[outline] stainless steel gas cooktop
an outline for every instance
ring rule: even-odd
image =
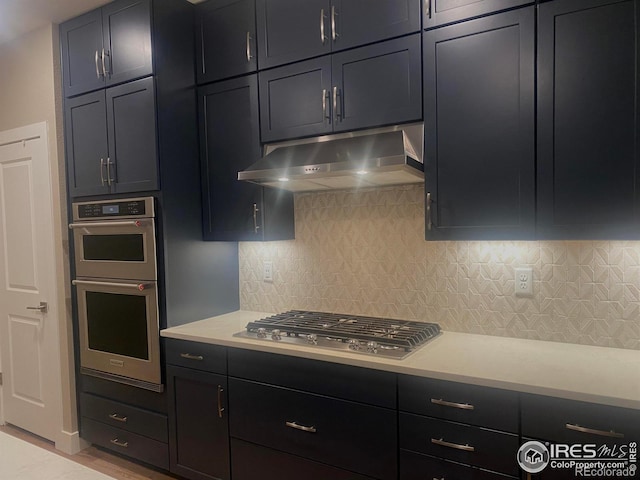
[[[238,337],[263,339],[269,341],[307,345],[344,350],[399,359],[402,359],[439,334],[440,330],[439,324],[383,318],[293,310],[248,323],[245,330],[234,335]]]

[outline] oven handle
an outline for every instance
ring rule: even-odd
[[[97,227],[110,227],[129,226],[133,226],[137,227],[144,226],[144,222],[140,220],[131,220],[129,221],[118,221],[96,222],[74,223],[69,224],[70,229],[78,228]]]
[[[141,283],[137,284],[96,281],[76,280],[72,280],[72,285],[76,286],[76,285],[99,286],[106,287],[110,287],[129,288],[136,289],[140,291],[143,291],[153,284],[149,284]]]

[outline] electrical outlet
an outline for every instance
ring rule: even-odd
[[[520,296],[533,296],[533,275],[532,268],[515,268],[515,295]]]
[[[273,282],[273,262],[271,261],[264,261],[263,264],[263,281],[266,282]]]

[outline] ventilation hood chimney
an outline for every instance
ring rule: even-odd
[[[422,183],[424,179],[423,152],[424,124],[411,124],[357,132],[319,137],[265,146],[265,156],[250,167],[238,173],[238,179],[263,185],[297,192],[383,186],[414,183]]]

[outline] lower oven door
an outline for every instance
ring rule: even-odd
[[[71,282],[77,287],[77,295],[80,342],[80,352],[82,373],[93,375],[156,391],[162,391],[159,338],[157,287],[156,282],[110,281],[102,279],[78,279]]]

